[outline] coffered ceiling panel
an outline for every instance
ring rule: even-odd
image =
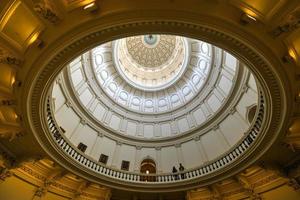
[[[1,19],[0,24],[0,36],[7,40],[9,42],[16,47],[21,51],[24,51],[27,47],[29,45],[34,42],[37,38],[39,34],[43,29],[43,25],[36,15],[21,1],[15,1],[4,14]]]
[[[286,1],[287,0],[231,0],[231,3],[236,6],[237,6],[243,10],[244,12],[248,14],[259,18],[263,20],[267,20],[272,17],[277,10],[281,8]]]

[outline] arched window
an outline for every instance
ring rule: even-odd
[[[141,163],[140,170],[140,172],[146,174],[145,176],[141,177],[141,180],[144,181],[152,182],[155,181],[155,177],[151,176],[148,175],[155,174],[156,172],[156,165],[154,161],[155,160],[153,160],[149,158],[146,158],[148,159],[144,159]]]

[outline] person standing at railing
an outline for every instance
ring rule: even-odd
[[[172,171],[175,175],[173,175],[175,180],[178,180],[178,174],[175,174],[176,173],[178,172],[175,166],[174,165]]]
[[[182,172],[184,171],[184,168],[180,162],[179,171]],[[185,174],[184,173],[180,173],[181,179],[184,179],[185,178]]]

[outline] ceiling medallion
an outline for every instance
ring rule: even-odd
[[[148,35],[144,35],[143,37],[143,41],[146,46],[150,48],[152,48],[157,47],[155,46],[159,43],[160,37],[159,35],[154,35],[150,34]]]

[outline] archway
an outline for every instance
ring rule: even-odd
[[[155,177],[154,176],[150,176],[156,173],[156,165],[154,161],[155,160],[149,159],[151,158],[147,158],[145,159],[141,162],[140,171],[142,173],[146,174],[145,176],[141,177],[142,181],[152,182],[155,181]]]

